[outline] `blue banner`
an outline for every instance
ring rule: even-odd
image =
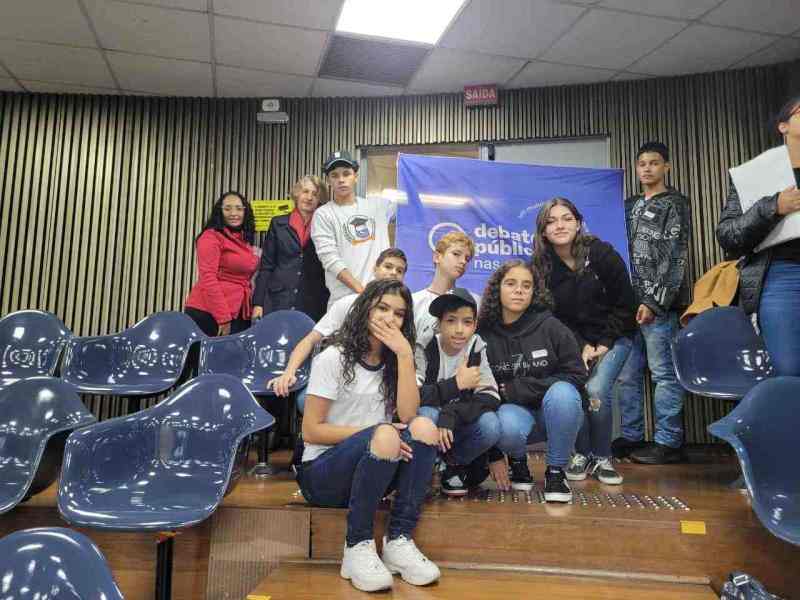
[[[575,204],[584,217],[585,230],[612,244],[629,266],[623,199],[623,170],[543,166],[493,162],[471,159],[400,154],[398,162],[398,186],[408,199],[400,202],[397,216],[396,245],[405,251],[410,262],[406,282],[412,292],[427,287],[433,276],[432,252],[439,238],[453,230],[464,231],[476,243],[476,253],[467,272],[459,281],[460,285],[481,295],[489,275],[504,262],[513,258],[530,259],[532,252],[536,217],[542,204],[556,196],[567,198]]]

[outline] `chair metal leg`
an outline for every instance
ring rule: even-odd
[[[174,534],[170,533],[159,537],[157,544],[156,576],[155,585],[155,600],[171,600],[171,592],[174,546]]]
[[[260,431],[261,439],[259,446],[259,461],[250,471],[250,476],[257,478],[267,478],[275,475],[279,473],[280,469],[268,463],[269,453],[269,429],[266,429],[261,432]]]

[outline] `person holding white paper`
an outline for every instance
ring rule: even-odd
[[[788,216],[800,211],[800,95],[796,95],[783,106],[776,119],[776,127],[787,147],[796,184],[781,190],[776,184],[775,193],[756,200],[746,211],[742,211],[742,200],[732,179],[726,203],[716,230],[717,239],[729,258],[743,257],[739,264],[740,274],[739,298],[741,307],[748,313],[757,312],[760,329],[778,375],[800,375],[800,295],[800,238],[791,239],[774,246],[758,249],[766,237]]]

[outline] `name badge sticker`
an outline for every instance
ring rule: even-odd
[[[536,350],[531,352],[531,355],[533,359],[543,358],[548,356],[548,350],[546,349],[539,349],[541,350]]]

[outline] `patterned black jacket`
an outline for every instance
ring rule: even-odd
[[[688,252],[691,229],[690,202],[684,195],[670,187],[664,192],[656,195],[645,201],[642,195],[630,196],[625,202],[625,211],[632,271],[632,282],[637,302],[646,305],[659,317],[671,310],[678,310],[689,305],[691,297],[688,262]]]

